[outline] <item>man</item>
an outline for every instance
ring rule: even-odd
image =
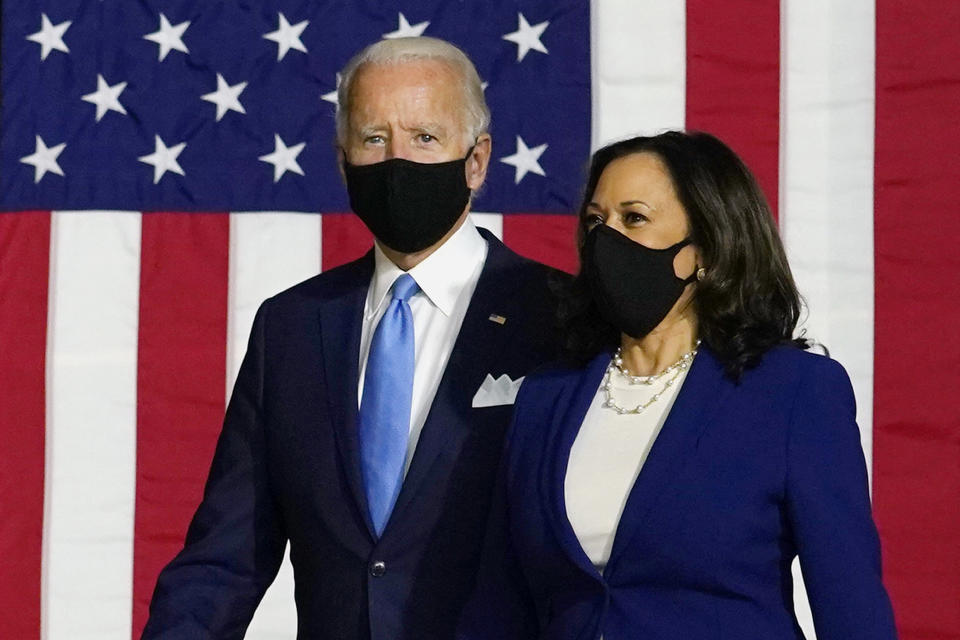
[[[516,256],[490,234],[475,227],[468,216],[470,195],[482,186],[491,154],[488,111],[476,71],[461,50],[431,37],[380,41],[358,54],[342,72],[337,119],[339,152],[352,207],[376,236],[376,247],[362,259],[312,278],[266,301],[257,313],[246,355],[228,409],[202,502],[190,526],[184,549],[160,574],[143,638],[240,638],[278,568],[288,538],[295,572],[299,637],[385,640],[451,638],[460,611],[473,586],[493,482],[519,379],[555,352],[548,268]]]

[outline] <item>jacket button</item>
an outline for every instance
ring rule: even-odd
[[[371,563],[369,568],[370,574],[374,577],[381,577],[385,575],[387,569],[386,567],[386,563],[382,561],[377,561],[372,563]]]

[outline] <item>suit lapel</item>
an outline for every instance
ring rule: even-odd
[[[370,519],[360,467],[359,444],[357,433],[357,420],[358,416],[357,395],[359,376],[359,353],[363,311],[367,292],[373,272],[373,253],[368,253],[360,262],[349,266],[329,296],[320,303],[320,325],[327,399],[339,454],[353,496],[372,536],[374,530]]]
[[[433,470],[436,465],[456,457],[462,443],[474,428],[481,428],[471,406],[473,397],[487,373],[505,373],[503,350],[518,326],[509,320],[518,317],[519,304],[523,303],[515,293],[516,283],[509,277],[511,262],[517,260],[493,235],[481,230],[488,243],[487,257],[419,438],[410,466],[390,521],[400,520],[427,477],[434,475]],[[489,320],[492,313],[507,318],[507,322],[500,324]]]
[[[555,532],[570,560],[590,576],[599,577],[595,568],[585,552],[570,523],[566,507],[565,481],[571,450],[611,358],[610,353],[601,353],[590,362],[585,369],[571,379],[572,397],[565,411],[556,411],[551,440],[547,445],[547,451],[553,453],[551,464],[545,466],[548,476],[543,484],[551,490],[550,516]]]
[[[706,346],[701,346],[700,352],[696,358],[665,422],[659,433],[627,499],[614,540],[608,567],[612,567],[628,545],[639,526],[646,521],[647,512],[653,507],[669,485],[681,476],[682,471],[695,452],[699,438],[707,427],[731,385],[724,382],[722,365]]]

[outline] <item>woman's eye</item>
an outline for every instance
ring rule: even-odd
[[[587,230],[589,230],[599,225],[604,224],[604,220],[600,215],[596,214],[593,214],[585,216],[584,221],[584,225]]]
[[[631,226],[635,226],[643,223],[647,221],[647,217],[640,213],[631,211],[624,213],[623,218],[626,225]]]

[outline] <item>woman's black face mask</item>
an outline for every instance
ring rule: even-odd
[[[676,276],[673,263],[678,252],[692,241],[688,238],[664,249],[652,249],[638,243],[615,230],[601,224],[589,231],[585,242],[582,267],[596,304],[603,317],[623,333],[635,338],[643,338],[660,323],[678,300],[687,284],[696,281],[696,274],[684,279]]]
[[[344,170],[351,207],[378,240],[389,248],[402,253],[415,253],[431,246],[441,239],[453,226],[466,208],[471,191],[467,185],[465,172],[466,162],[474,152],[472,146],[464,158],[440,163],[421,163],[399,158],[395,158],[368,165],[352,165],[344,158]]]

